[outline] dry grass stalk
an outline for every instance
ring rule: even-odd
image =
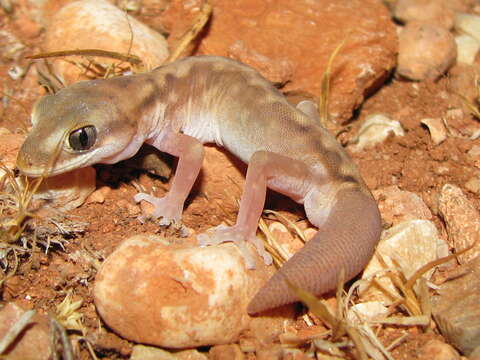
[[[213,9],[212,0],[206,0],[203,4],[198,15],[194,20],[189,30],[181,37],[172,50],[169,56],[165,62],[167,64],[172,62],[180,58],[181,56],[187,49],[192,42],[197,36],[204,28],[211,16]]]
[[[325,127],[328,121],[328,106],[330,91],[330,84],[331,70],[333,63],[333,61],[338,54],[345,43],[347,39],[344,39],[334,50],[330,56],[328,60],[327,66],[325,71],[322,77],[321,84],[321,93],[319,99],[319,105],[318,103],[321,126],[322,125]]]
[[[9,347],[21,332],[32,322],[32,318],[35,314],[35,310],[30,310],[23,313],[19,320],[12,326],[0,341],[0,355],[2,355]]]

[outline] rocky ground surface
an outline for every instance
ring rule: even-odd
[[[197,248],[195,235],[223,222],[235,222],[246,167],[230,155],[208,145],[202,174],[187,202],[182,220],[190,235],[181,238],[176,230],[161,228],[153,222],[140,223],[136,217],[149,210],[147,204],[136,205],[132,197],[142,189],[160,196],[168,192],[172,158],[132,161],[112,166],[103,165],[48,180],[38,191],[28,222],[19,217],[18,203],[26,203],[25,196],[12,185],[16,155],[31,126],[29,113],[39,96],[79,80],[148,70],[162,64],[179,44],[182,37],[208,9],[199,1],[169,0],[68,1],[0,0],[0,157],[5,167],[1,170],[0,293],[0,353],[10,359],[50,359],[56,353],[81,359],[352,359],[361,357],[351,345],[354,339],[372,359],[480,359],[480,247],[474,245],[480,231],[480,54],[480,4],[474,0],[428,0],[416,1],[344,0],[214,1],[211,19],[188,50],[191,54],[224,55],[249,64],[279,86],[293,102],[306,97],[318,101],[323,88],[322,77],[331,61],[327,127],[352,156],[379,204],[385,230],[377,252],[358,283],[347,284],[353,293],[338,319],[358,333],[357,339],[349,333],[334,340],[330,323],[321,320],[315,307],[288,306],[255,318],[246,314],[247,302],[275,269],[260,264],[255,272],[246,269],[237,249],[232,244],[213,248]],[[295,252],[303,244],[289,225],[293,223],[309,239],[315,232],[300,206],[277,194],[270,193],[265,207],[278,213],[265,215],[263,233],[272,233],[281,259]],[[408,281],[421,267],[469,247],[473,248],[430,269],[411,287]],[[76,50],[76,56],[31,61],[25,57],[40,53]],[[325,304],[333,313],[344,296],[329,294]],[[110,52],[108,57],[100,57],[98,52],[79,53],[78,49],[98,49]],[[140,162],[147,171],[131,168]]]

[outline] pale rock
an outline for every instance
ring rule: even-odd
[[[134,345],[130,356],[130,360],[178,360],[174,355],[167,351],[159,348],[149,346],[139,345]]]
[[[418,360],[429,360],[433,359],[438,360],[460,360],[460,356],[456,350],[450,345],[446,343],[436,339],[432,339],[423,345],[419,351],[418,356]]]
[[[6,30],[2,29],[0,31],[0,64],[17,60],[21,55],[24,49],[25,49],[25,45],[12,33]]]
[[[266,316],[256,316],[252,317],[249,327],[250,333],[255,339],[262,343],[271,343],[276,341],[281,334],[285,332],[285,329],[290,326],[294,326],[295,322],[293,320],[295,315],[294,314],[292,306],[288,305],[274,310],[270,311],[270,315],[266,314]]]
[[[454,64],[457,54],[457,49],[454,37],[448,30],[438,25],[426,23],[412,22],[407,24],[399,36],[399,49],[397,73],[411,80],[434,80],[443,74]]]
[[[395,18],[405,23],[412,21],[418,21],[436,24],[448,29],[452,28],[454,23],[455,15],[454,11],[444,2],[437,0],[397,0],[394,10],[394,14]]]
[[[449,72],[449,89],[454,94],[461,94],[464,99],[470,103],[475,103],[478,96],[478,91],[476,81],[475,79],[480,79],[480,65],[476,64],[470,65],[463,63],[458,63]],[[465,114],[469,114],[471,110],[464,100],[459,98],[458,102],[456,106]],[[456,119],[446,119],[449,128],[452,128],[452,121],[455,126]],[[460,118],[460,124],[464,123]],[[458,131],[462,129],[454,129]]]
[[[306,241],[310,241],[318,232],[318,229],[312,228],[308,228],[303,231]]]
[[[290,353],[290,356],[286,355],[289,349],[284,349],[281,345],[277,344],[273,344],[273,345],[261,347],[256,349],[255,356],[255,360],[281,360],[285,359],[300,360],[305,359],[304,353],[296,352],[298,353]]]
[[[392,134],[396,136],[404,136],[405,133],[400,123],[396,120],[391,120],[388,116],[381,114],[373,114],[366,117],[358,132],[356,144],[352,148],[353,151],[359,151],[366,148],[370,148],[384,141],[389,136]]]
[[[474,64],[476,56],[480,48],[480,41],[471,36],[467,34],[462,34],[455,37],[455,39],[457,46],[457,63]]]
[[[370,301],[356,304],[349,308],[347,315],[347,319],[353,324],[361,324],[367,322],[380,320],[384,319],[389,315],[389,311],[387,307],[380,302],[376,301]]]
[[[303,247],[304,243],[298,238],[293,236],[293,234],[289,231],[285,225],[279,222],[273,222],[268,226],[269,230],[274,237],[278,244],[281,248],[282,254],[286,260],[292,256]]]
[[[45,52],[84,49],[100,49],[125,54],[129,53],[140,57],[146,69],[152,69],[162,64],[168,56],[167,42],[163,36],[124,12],[106,0],[83,0],[69,3],[60,9],[52,18],[47,28],[44,42],[42,46]],[[85,78],[83,74],[85,71],[62,60],[54,62],[57,70],[69,83]],[[107,58],[93,57],[96,61],[107,66],[120,61]]]
[[[271,275],[274,271],[273,267],[266,267],[260,257],[250,248],[256,260],[256,271],[246,270],[245,262],[238,248],[231,243],[202,248],[197,246],[196,239],[175,239],[170,243],[161,237],[150,235],[139,235],[126,240],[107,258],[97,276],[94,291],[95,304],[100,315],[112,330],[132,341],[173,348],[184,348],[237,342],[241,333],[251,327],[252,319],[247,312],[247,306],[250,300]],[[279,317],[278,325],[282,324],[285,318],[294,318],[290,307],[284,307],[268,313],[269,318]],[[271,331],[268,327],[264,326],[264,333]],[[273,332],[278,333],[279,329],[274,327]]]
[[[130,360],[208,360],[207,356],[201,353],[194,349],[175,352],[169,352],[163,349],[155,347],[140,345],[135,345],[130,356]]]
[[[432,309],[434,318],[443,335],[446,339],[463,353],[468,356],[480,346],[480,304],[479,300],[480,288],[480,256],[454,270],[456,274],[453,279],[442,284],[437,291],[439,295],[432,298]]]
[[[209,360],[242,360],[246,358],[238,344],[229,344],[227,345],[217,345],[211,348],[209,352]]]
[[[476,194],[480,194],[480,178],[476,177],[471,177],[465,184],[465,188],[470,191]]]
[[[284,91],[295,91],[302,90],[318,97],[321,92],[321,79],[326,69],[328,60],[336,48],[345,40],[345,44],[334,59],[333,63],[329,101],[329,113],[334,120],[343,121],[351,118],[352,110],[362,104],[366,94],[381,84],[395,65],[397,42],[395,28],[388,10],[380,0],[351,0],[347,1],[329,0],[237,0],[215,0],[214,15],[210,22],[209,27],[199,46],[198,54],[215,54],[234,58],[259,70],[264,76],[273,81],[285,84]],[[186,7],[184,0],[172,0],[168,9],[163,15],[165,24],[171,35],[168,39],[177,39],[189,28],[203,0],[191,0]]]
[[[473,145],[469,151],[468,150],[467,154],[474,159],[480,159],[480,145]]]
[[[455,29],[460,33],[464,33],[469,35],[473,37],[480,42],[480,16],[478,15],[463,13],[457,13],[455,17]]]
[[[421,120],[421,123],[428,127],[432,140],[435,145],[438,145],[447,139],[447,130],[443,121],[443,119],[439,118],[426,118]]]
[[[49,321],[46,316],[35,314],[31,319],[31,325],[26,326],[24,331],[15,339],[13,343],[6,352],[2,353],[7,360],[47,360],[51,359],[50,333],[49,325]],[[18,322],[25,311],[13,303],[7,303],[0,311],[0,340],[3,339],[10,329]]]
[[[115,202],[115,204],[118,208],[127,210],[129,216],[134,217],[140,215],[141,211],[138,206],[132,203],[126,199],[119,199],[119,200]]]
[[[396,185],[386,187],[372,191],[373,194],[378,203],[379,209],[382,215],[382,220],[388,224],[395,225],[405,221],[418,219],[431,220],[433,216],[430,210],[420,196],[412,192],[402,190]]]
[[[105,199],[111,191],[111,188],[107,186],[102,186],[102,187],[96,190],[88,197],[87,202],[88,203],[104,203]]]
[[[440,193],[438,209],[445,222],[447,230],[449,242],[456,252],[466,248],[474,243],[480,235],[480,215],[474,205],[468,199],[459,187],[451,184],[445,184]],[[472,249],[464,254],[459,255],[458,259],[461,264],[465,263],[474,258],[480,255],[480,240],[477,245]]]
[[[190,349],[188,350],[178,351],[173,354],[175,355],[177,360],[209,360],[207,356],[203,353],[202,353],[195,349]]]
[[[475,349],[470,355],[468,359],[469,360],[480,360],[480,346],[477,346]]]
[[[398,292],[388,276],[384,274],[385,270],[399,269],[408,280],[416,271],[424,265],[438,258],[437,250],[439,241],[439,234],[433,222],[426,220],[410,220],[399,224],[387,230],[383,231],[381,238],[374,255],[364,271],[361,279],[369,279],[377,273],[376,280],[395,295],[398,295]],[[366,300],[377,301],[387,304],[391,302],[392,298],[378,289],[370,282],[362,284],[359,289],[362,299]],[[433,273],[432,268],[423,275],[428,280]],[[385,267],[380,259],[384,259]]]

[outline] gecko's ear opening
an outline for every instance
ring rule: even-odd
[[[88,150],[95,144],[97,136],[97,132],[96,128],[92,125],[88,125],[74,130],[70,132],[68,139],[68,143],[71,149],[75,151],[84,151]]]

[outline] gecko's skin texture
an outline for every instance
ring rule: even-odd
[[[25,175],[40,176],[50,164],[59,143],[61,148],[50,174],[57,174],[98,163],[114,163],[133,156],[144,142],[180,158],[169,194],[159,199],[146,194],[137,194],[136,201],[146,200],[156,205],[153,217],[163,219],[163,223],[180,222],[184,203],[200,170],[204,156],[203,143],[214,143],[227,149],[249,165],[237,221],[233,227],[219,227],[198,237],[202,244],[218,244],[225,241],[234,241],[246,256],[247,266],[254,267],[254,262],[245,246],[245,241],[251,241],[267,263],[271,260],[255,236],[259,218],[263,209],[267,186],[304,205],[308,219],[319,228],[318,234],[287,262],[254,297],[248,308],[249,313],[256,313],[298,300],[284,279],[318,295],[335,288],[343,268],[346,279],[350,279],[360,272],[369,260],[380,237],[381,221],[377,206],[353,162],[340,145],[314,118],[311,103],[304,103],[296,108],[287,102],[283,95],[254,69],[235,61],[220,57],[203,56],[187,58],[156,69],[150,73],[77,83],[41,100],[34,108],[32,115],[33,128],[18,154],[17,166]]]

